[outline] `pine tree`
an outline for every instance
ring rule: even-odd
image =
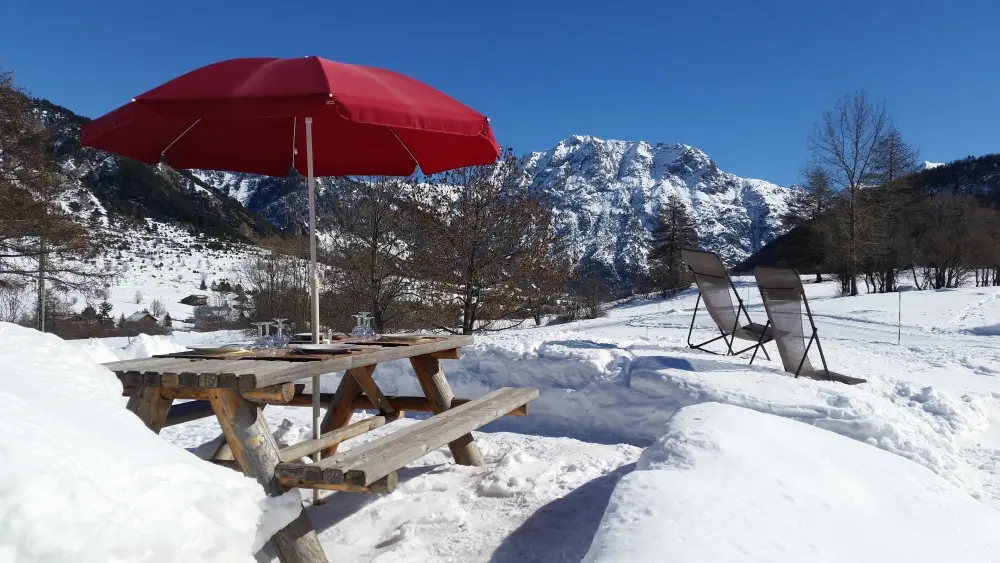
[[[651,234],[651,248],[648,258],[651,279],[662,292],[666,296],[689,286],[691,282],[690,275],[681,258],[681,250],[685,248],[699,248],[699,242],[695,222],[682,199],[676,194],[671,194],[658,213],[656,225]]]
[[[97,318],[103,322],[105,322],[111,319],[110,313],[113,308],[112,304],[105,300],[99,304]]]
[[[172,328],[172,319],[168,312],[164,317],[162,321],[162,324],[164,328]]]
[[[792,190],[787,202],[787,209],[781,218],[785,230],[791,230],[807,223],[813,223],[814,232],[818,235],[821,240],[825,240],[823,231],[824,225],[819,223],[820,218],[832,210],[836,199],[829,176],[825,169],[818,167],[811,167],[805,171],[805,183],[802,187]],[[816,283],[822,282],[822,273],[816,273]]]
[[[207,291],[208,289],[205,279],[202,279],[200,284],[199,289],[203,291]]]

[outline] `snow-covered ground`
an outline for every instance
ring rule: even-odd
[[[329,493],[329,502],[307,509],[330,557],[339,561],[540,561],[773,561],[1000,561],[995,538],[986,533],[1000,523],[1000,336],[1000,287],[903,293],[901,345],[897,345],[897,294],[834,298],[834,284],[807,284],[806,288],[831,370],[869,379],[858,387],[794,378],[781,370],[774,346],[767,346],[773,360],[721,357],[688,349],[685,341],[695,294],[691,291],[669,300],[638,301],[613,307],[606,318],[563,325],[525,328],[479,338],[458,360],[443,363],[458,396],[474,396],[503,385],[536,386],[542,391],[527,417],[503,419],[475,433],[488,463],[477,469],[452,465],[446,447],[400,471],[400,487],[390,496]],[[268,407],[264,412],[282,443],[308,437],[309,408]],[[215,421],[202,420],[166,429],[161,436],[179,447],[193,449],[219,435]],[[374,377],[387,393],[420,394],[419,386],[404,361],[380,366]],[[179,334],[143,342],[145,349],[233,341],[235,334]],[[123,351],[124,340],[73,344],[95,356],[133,357],[143,350]],[[738,284],[756,321],[765,319],[759,296],[743,279]],[[345,448],[414,421],[407,418],[344,444]],[[693,336],[701,341],[714,335],[703,314]],[[324,377],[323,390],[334,390],[340,374]]]
[[[183,321],[193,315],[194,307],[180,303],[181,299],[193,294],[209,295],[209,305],[216,305],[217,296],[209,288],[215,282],[226,280],[234,285],[239,281],[241,269],[258,249],[250,246],[228,243],[205,237],[194,236],[183,230],[162,222],[147,220],[149,229],[134,229],[114,235],[118,242],[91,265],[100,271],[113,273],[114,277],[105,289],[108,301],[113,307],[111,314],[116,318],[151,308],[153,300],[159,300],[173,319],[175,327],[184,327]],[[76,300],[75,309],[79,312],[89,302],[96,308],[104,296],[90,297],[78,292],[69,295]],[[201,289],[202,280],[209,289]]]

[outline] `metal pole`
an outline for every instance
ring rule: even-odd
[[[39,252],[38,289],[38,302],[37,306],[38,314],[38,330],[45,333],[45,277],[46,257],[44,245],[44,238],[39,237]]]
[[[901,297],[902,293],[897,286],[898,302],[898,328],[897,345],[901,345]]]
[[[311,297],[311,324],[312,340],[313,344],[319,344],[319,284],[316,254],[316,202],[312,134],[312,117],[305,117],[307,164],[307,178],[309,213],[310,271]],[[320,435],[320,375],[314,375],[312,381],[313,439],[318,439]],[[319,489],[313,489],[313,503],[317,505],[319,498]],[[319,462],[321,458],[321,452],[316,452],[313,456],[314,462]]]

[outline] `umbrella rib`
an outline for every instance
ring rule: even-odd
[[[198,118],[177,137],[170,143],[161,152],[161,156],[165,156],[165,153],[177,142],[188,132],[196,125],[201,121],[201,118]]]
[[[297,117],[293,117],[292,154],[291,169],[295,169],[295,158],[297,153],[296,144],[296,137]]]
[[[406,144],[399,138],[397,134],[392,127],[386,126],[387,128],[393,135],[400,144],[406,151],[414,162],[419,168],[419,163]]]

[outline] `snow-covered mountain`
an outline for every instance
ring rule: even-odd
[[[717,252],[730,264],[742,260],[780,234],[780,217],[785,210],[789,189],[762,180],[742,178],[722,170],[701,150],[687,145],[605,140],[589,136],[574,136],[560,142],[550,150],[529,154],[526,163],[533,191],[555,205],[557,227],[580,258],[582,266],[602,275],[606,280],[627,284],[645,270],[649,231],[653,228],[658,210],[672,192],[680,195],[694,215],[702,245]]]
[[[742,178],[721,170],[704,152],[686,145],[604,140],[589,136],[572,136],[546,151],[524,155],[526,173],[534,194],[553,203],[556,210],[556,227],[565,237],[584,270],[596,273],[613,286],[626,286],[645,271],[649,232],[653,227],[658,209],[671,193],[677,193],[691,206],[704,247],[717,251],[727,262],[741,261],[779,234],[781,216],[789,190],[762,180]],[[242,174],[201,171],[195,173],[200,179],[231,196],[284,230],[303,224],[306,206],[300,178],[272,178]],[[331,182],[322,178],[320,203],[322,207],[322,186]]]

